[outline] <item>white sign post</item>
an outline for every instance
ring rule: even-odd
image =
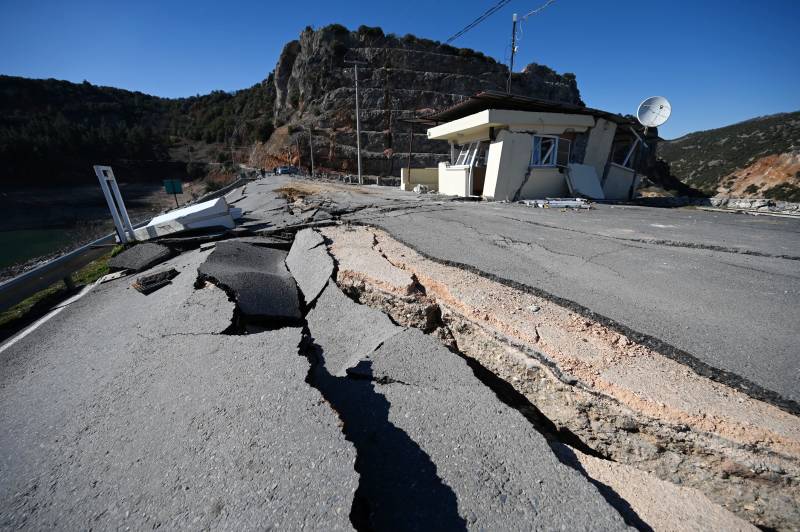
[[[95,165],[94,169],[99,181],[102,190],[110,210],[120,242],[124,243],[135,240],[134,231],[112,170],[110,166]]]

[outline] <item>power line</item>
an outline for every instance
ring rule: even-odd
[[[449,44],[475,27],[488,18],[493,14],[508,4],[512,0],[500,0],[500,1],[474,20],[468,25],[445,41]]]
[[[531,11],[521,17],[520,18],[520,22],[524,22],[528,18],[531,16],[536,15],[556,1],[554,0],[548,0],[546,3]]]

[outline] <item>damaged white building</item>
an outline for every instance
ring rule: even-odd
[[[638,183],[637,167],[644,145],[653,150],[657,137],[652,133],[644,143],[642,127],[633,119],[587,107],[493,92],[483,92],[443,111],[423,117],[423,122],[432,126],[427,131],[428,139],[449,141],[451,149],[449,161],[439,163],[438,168],[412,169],[401,174],[401,188],[409,190],[420,183],[442,194],[512,201],[526,199],[568,197],[583,197],[594,199],[626,200],[632,198]]]

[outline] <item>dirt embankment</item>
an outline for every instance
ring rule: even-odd
[[[758,198],[771,196],[769,190],[779,187],[796,189],[800,194],[800,150],[786,153],[771,155],[760,158],[750,165],[729,175],[721,180],[717,193],[721,196]]]

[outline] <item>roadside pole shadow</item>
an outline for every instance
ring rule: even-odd
[[[436,467],[427,454],[401,429],[392,424],[388,418],[390,402],[375,389],[375,384],[370,378],[372,374],[371,362],[363,363],[359,366],[363,378],[332,376],[325,366],[324,352],[320,346],[312,343],[309,350],[316,360],[310,383],[318,389],[342,418],[344,436],[355,446],[357,453],[355,469],[361,475],[350,518],[356,530],[430,530],[445,531],[466,529],[466,522],[458,513],[456,494],[438,477]]]

